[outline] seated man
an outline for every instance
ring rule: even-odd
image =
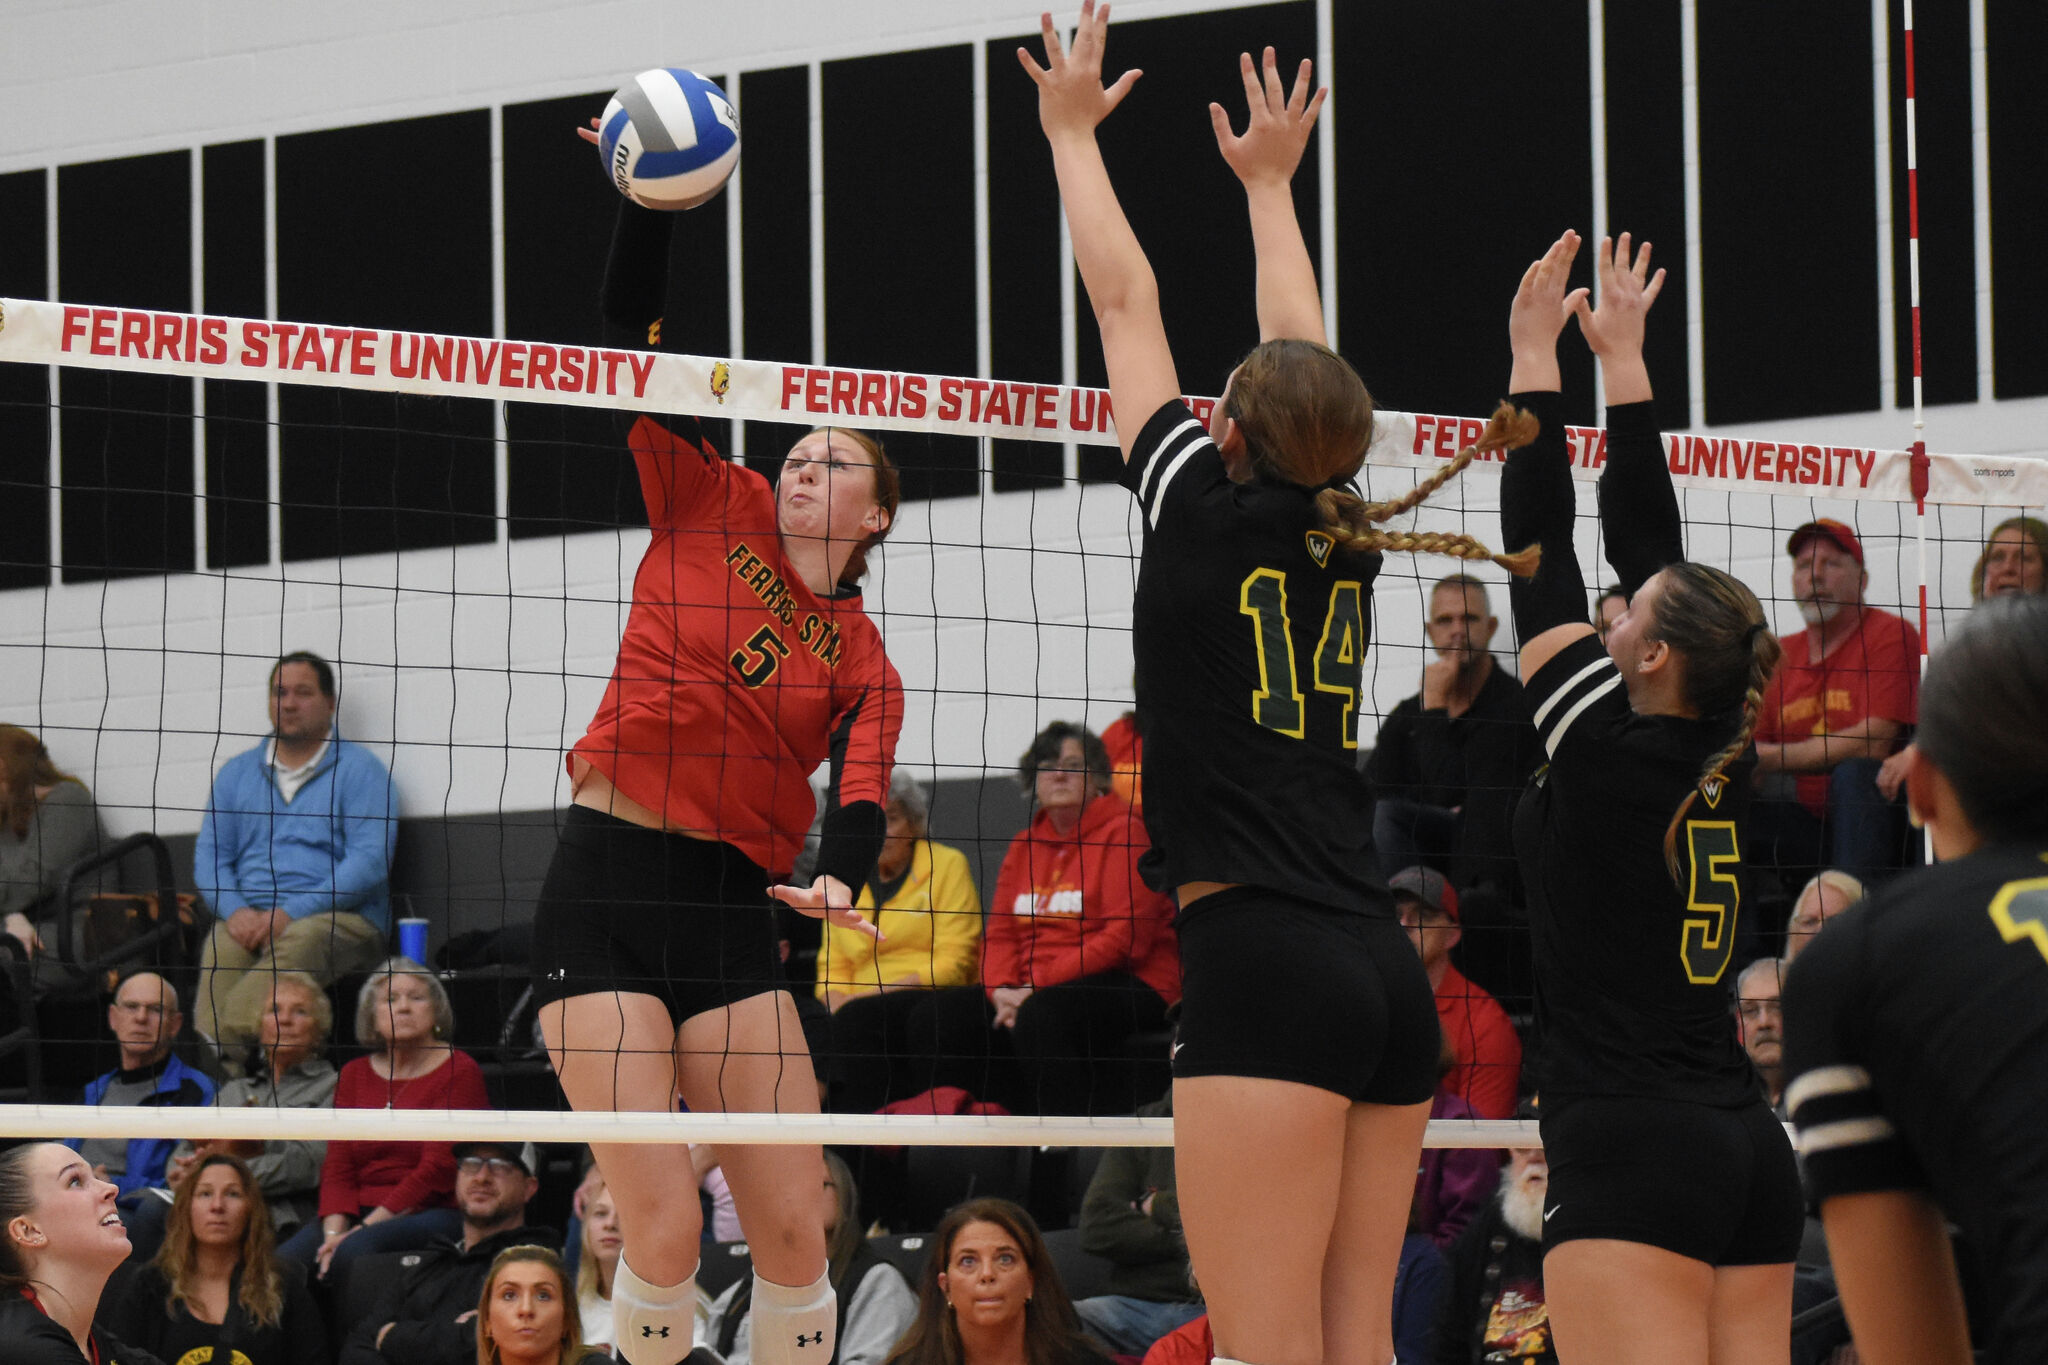
[[[194,853],[196,886],[218,919],[205,945],[195,1019],[198,1030],[218,1044],[231,1067],[257,1038],[258,1020],[275,972],[304,971],[325,988],[341,975],[369,970],[385,957],[390,920],[389,871],[397,833],[396,803],[390,773],[370,751],[340,738],[334,726],[336,698],[333,669],[317,655],[300,652],[284,656],[271,670],[269,701],[273,737],[229,760],[216,777]]]
[[[1542,1149],[1513,1149],[1495,1199],[1475,1218],[1448,1254],[1448,1282],[1437,1321],[1433,1358],[1437,1365],[1477,1365],[1491,1360],[1556,1364],[1558,1357],[1547,1314],[1542,1267],[1542,1238],[1548,1169]]]
[[[108,1023],[119,1050],[118,1068],[91,1081],[84,1090],[83,1103],[93,1106],[204,1106],[213,1103],[216,1088],[209,1078],[171,1054],[171,1048],[184,1023],[178,994],[164,978],[153,971],[139,970],[122,979],[109,1010]],[[87,1138],[67,1141],[93,1168],[95,1175],[116,1184],[125,1216],[145,1189],[163,1183],[167,1162],[177,1142],[169,1138]]]
[[[558,1232],[526,1224],[526,1208],[540,1186],[533,1173],[537,1162],[533,1144],[456,1143],[456,1203],[463,1217],[461,1238],[406,1255],[404,1274],[392,1278],[363,1320],[349,1325],[350,1334],[340,1354],[339,1365],[474,1365],[478,1357],[476,1328],[477,1306],[493,1259],[508,1247],[528,1243],[552,1247],[562,1245]]]
[[[1790,538],[1793,593],[1808,629],[1783,639],[1784,654],[1767,687],[1755,736],[1759,793],[1752,810],[1750,862],[1794,872],[1833,864],[1864,878],[1900,865],[1903,848],[1901,813],[1879,788],[1880,769],[1916,720],[1920,643],[1917,632],[1904,619],[1864,603],[1868,580],[1861,543],[1848,525],[1825,518],[1801,526]]]
[[[1858,879],[1837,869],[1825,869],[1809,880],[1795,902],[1788,922],[1784,958],[1787,967],[1806,948],[1832,918],[1866,898],[1866,888]]]
[[[1448,873],[1461,889],[1488,883],[1512,887],[1514,859],[1509,829],[1514,805],[1541,753],[1522,685],[1487,650],[1497,628],[1485,584],[1468,575],[1456,573],[1434,585],[1426,631],[1438,657],[1424,666],[1421,693],[1400,702],[1385,720],[1364,771],[1376,794],[1373,834],[1384,875],[1424,862]]]
[[[1105,1151],[1085,1194],[1080,1212],[1079,1236],[1082,1249],[1110,1261],[1109,1294],[1082,1299],[1074,1305],[1088,1331],[1118,1355],[1143,1356],[1158,1339],[1202,1315],[1205,1309],[1190,1279],[1190,1260],[1179,1215],[1173,1148],[1113,1148]],[[1139,1117],[1172,1117],[1171,1089],[1161,1100],[1138,1108]]]
[[[1523,1048],[1511,1022],[1495,998],[1465,977],[1451,961],[1450,955],[1460,939],[1457,893],[1441,874],[1425,867],[1409,867],[1389,879],[1400,920],[1420,956],[1431,983],[1445,1042],[1455,1054],[1454,1064],[1440,1085],[1467,1102],[1480,1118],[1505,1119],[1514,1110],[1519,1084]]]
[[[1763,958],[1749,964],[1737,977],[1735,1011],[1740,1039],[1762,1081],[1769,1102],[1782,1120],[1786,1117],[1782,1102],[1784,1080],[1782,1059],[1783,1021],[1781,998],[1783,974],[1789,962],[1776,958]]]

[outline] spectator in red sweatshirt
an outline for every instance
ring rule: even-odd
[[[1128,1114],[1145,1098],[1121,1047],[1132,1034],[1163,1028],[1166,1008],[1180,995],[1172,900],[1144,887],[1136,867],[1149,845],[1141,818],[1113,791],[1110,759],[1101,739],[1083,726],[1057,721],[1040,733],[1020,761],[1019,779],[1037,807],[1030,825],[1014,840],[1001,868],[984,938],[981,986],[935,992],[911,1019],[912,1045],[934,1062],[933,1083],[958,1086],[1019,1112],[1072,1115]],[[1013,1079],[1005,1080],[1004,1058],[1014,1058]]]

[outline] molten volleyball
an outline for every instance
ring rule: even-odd
[[[641,73],[617,92],[606,107],[600,124],[599,147],[606,172],[620,191],[635,202],[652,209],[677,210],[695,207],[718,194],[732,173],[739,157],[738,117],[732,104],[718,84],[688,69],[654,69]]]

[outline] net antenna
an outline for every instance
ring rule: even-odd
[[[1902,9],[1907,180],[1909,292],[1912,363],[1912,439],[1910,454],[1918,561],[1918,624],[1920,643],[1919,673],[1923,679],[1929,662],[1928,558],[1926,528],[1926,506],[1930,475],[1930,463],[1925,444],[1920,277],[1920,245],[1918,204],[1914,0],[1905,0]],[[1924,859],[1930,864],[1935,860],[1930,831],[1921,831]]]

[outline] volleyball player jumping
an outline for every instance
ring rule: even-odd
[[[1726,981],[1746,879],[1740,856],[1754,756],[1749,744],[1764,687],[1780,652],[1754,593],[1726,572],[1685,560],[1682,531],[1642,355],[1644,320],[1664,277],[1648,278],[1649,244],[1631,259],[1627,234],[1597,255],[1598,307],[1565,283],[1579,240],[1568,231],[1525,273],[1511,311],[1511,400],[1539,416],[1543,435],[1508,461],[1502,484],[1503,531],[1512,543],[1540,542],[1541,568],[1510,587],[1524,679],[1548,759],[1520,803],[1515,830],[1534,936],[1542,1134],[1551,1174],[1544,1226],[1544,1289],[1560,1358],[1567,1362],[1783,1362],[1787,1359],[1793,1266],[1802,1227],[1800,1185],[1790,1147],[1732,1027]],[[1573,546],[1574,500],[1561,409],[1556,340],[1573,314],[1602,365],[1610,441],[1598,493],[1608,558],[1630,602],[1602,644],[1586,619],[1586,592]]]
[[[818,1093],[791,997],[781,986],[772,895],[842,926],[872,928],[851,906],[881,847],[884,799],[902,716],[901,686],[857,589],[867,551],[886,534],[898,499],[896,473],[876,442],[842,428],[809,433],[790,451],[776,484],[717,455],[691,420],[640,416],[629,433],[653,536],[638,569],[617,664],[595,718],[567,758],[574,795],[535,915],[534,972],[544,1034],[565,1095],[576,1110],[671,1110],[678,1094],[695,1111],[817,1112]],[[824,1166],[817,1146],[721,1146],[722,1166],[754,1255],[753,1355],[762,1365],[822,1364],[833,1357],[835,1305],[816,1208]],[[620,1353],[635,1365],[671,1365],[690,1352],[700,1225],[697,1184],[685,1145],[592,1144],[626,1234],[613,1294]],[[673,216],[622,203],[605,282],[606,322],[643,345],[659,335]],[[789,870],[815,812],[809,776],[840,737],[839,806],[826,822],[817,878],[809,888],[769,887]]]
[[[1287,96],[1269,48],[1262,71],[1240,58],[1251,123],[1241,138],[1212,105],[1219,147],[1246,190],[1256,253],[1260,343],[1233,373],[1207,433],[1183,402],[1151,268],[1115,197],[1094,134],[1140,73],[1102,87],[1101,64],[1109,9],[1086,2],[1070,53],[1048,15],[1041,20],[1047,67],[1018,52],[1035,82],[1078,263],[1099,325],[1126,469],[1146,522],[1134,622],[1138,719],[1147,759],[1145,818],[1155,849],[1147,879],[1178,896],[1185,997],[1173,1072],[1178,1190],[1189,1249],[1209,1306],[1219,1357],[1278,1365],[1384,1365],[1394,1357],[1390,1319],[1394,1274],[1435,1078],[1439,1033],[1430,987],[1373,866],[1367,793],[1355,767],[1357,713],[1378,549],[1428,549],[1486,559],[1491,552],[1466,538],[1395,536],[1367,528],[1422,499],[1463,464],[1455,464],[1398,503],[1369,507],[1344,487],[1361,466],[1372,433],[1373,403],[1355,371],[1326,346],[1319,294],[1288,188],[1322,103],[1305,61]],[[1514,423],[1497,417],[1487,440],[1499,449]]]

